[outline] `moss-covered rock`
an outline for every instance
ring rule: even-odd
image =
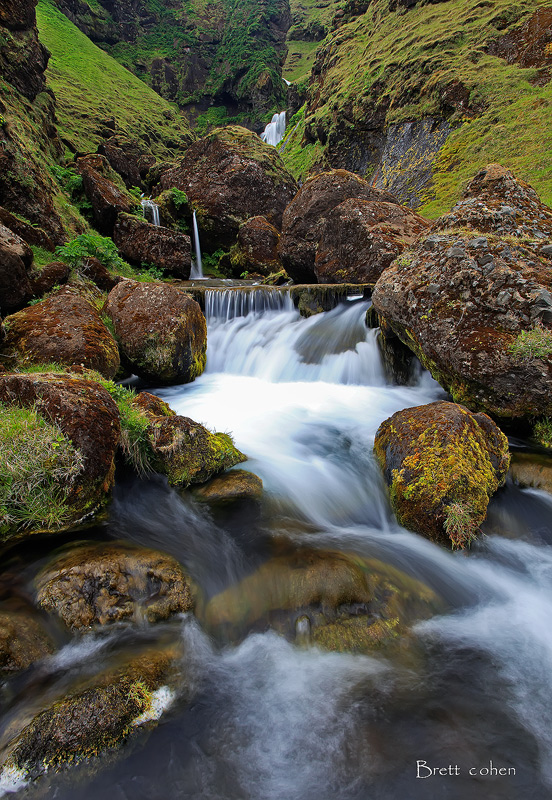
[[[92,206],[94,221],[97,230],[104,235],[112,235],[118,213],[136,211],[141,207],[138,200],[128,193],[119,176],[114,171],[105,157],[98,154],[79,158],[76,162],[76,167],[82,178],[83,189]]]
[[[170,285],[159,283],[141,283],[125,279],[110,292],[105,309],[113,322],[116,337],[124,356],[136,374],[149,381],[165,384],[190,382],[200,375],[205,368],[207,339],[206,322],[199,306],[188,294]]]
[[[65,287],[51,296],[6,318],[4,324],[6,335],[0,352],[3,363],[15,367],[24,367],[35,364],[54,363],[66,366],[80,365],[95,370],[107,378],[112,378],[118,370],[120,362],[117,344],[93,304],[77,294],[73,287]]]
[[[263,492],[263,482],[256,474],[240,469],[230,471],[223,475],[214,478],[204,485],[197,487],[194,493],[197,498],[206,503],[216,505],[224,505],[246,501],[258,502],[262,498]]]
[[[130,261],[139,265],[143,263],[151,264],[176,276],[188,280],[191,266],[191,246],[190,237],[161,226],[157,226],[135,216],[127,214],[119,214],[113,234],[113,238],[121,254]]]
[[[254,216],[240,226],[236,244],[231,251],[230,256],[233,272],[236,276],[241,276],[245,272],[266,276],[283,271],[283,267],[279,255],[279,244],[280,236],[279,231],[262,216]]]
[[[485,518],[489,499],[505,481],[510,461],[507,438],[486,414],[473,414],[463,407],[449,402],[439,401],[428,405],[411,408],[397,412],[380,426],[376,434],[374,450],[388,486],[391,504],[400,524],[431,539],[457,547],[465,547],[475,538],[480,524]]]
[[[54,643],[37,617],[27,611],[7,609],[4,607],[0,609],[0,675],[8,676],[25,669],[35,662],[54,652]]]

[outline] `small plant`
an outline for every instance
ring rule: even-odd
[[[145,474],[152,471],[151,462],[152,453],[148,435],[149,422],[143,411],[133,403],[135,396],[134,392],[109,380],[100,379],[100,383],[110,394],[118,408],[120,417],[121,433],[120,445],[125,459],[139,474]]]
[[[185,192],[174,187],[171,191],[171,199],[174,206],[176,210],[180,210],[183,207],[188,205],[188,198]]]
[[[464,502],[451,502],[445,509],[445,515],[444,530],[451,540],[453,549],[463,549],[470,546],[477,536],[479,529],[473,518],[472,510]]]
[[[73,169],[69,167],[65,167],[58,165],[53,165],[50,169],[57,182],[67,193],[71,198],[82,190],[82,177]]]
[[[115,269],[126,266],[124,261],[119,256],[116,245],[110,238],[101,236],[97,234],[82,234],[77,237],[66,244],[56,248],[55,254],[58,258],[71,266],[76,268],[80,266],[84,260],[90,257],[95,257],[107,268]]]
[[[552,448],[552,419],[547,416],[536,423],[533,430],[533,435],[536,441],[543,446],[548,448]]]
[[[145,278],[153,280],[162,280],[164,276],[163,270],[159,268],[155,265],[147,262],[142,262],[140,271],[142,276]]]
[[[537,322],[534,328],[522,331],[517,337],[509,346],[508,350],[513,357],[519,360],[546,358],[552,356],[552,331],[544,327],[541,322]]]
[[[127,697],[128,703],[136,704],[140,707],[143,708],[147,707],[151,702],[151,692],[147,687],[144,682],[140,680],[136,680],[130,685]]]

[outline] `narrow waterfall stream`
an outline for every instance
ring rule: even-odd
[[[507,485],[492,501],[483,539],[468,552],[451,552],[399,527],[393,518],[372,453],[375,432],[382,421],[400,408],[431,402],[444,394],[426,372],[414,386],[402,387],[386,384],[374,332],[364,326],[368,302],[359,299],[303,320],[287,296],[263,293],[207,292],[208,356],[206,373],[190,384],[157,391],[177,411],[216,430],[232,432],[238,447],[250,457],[243,467],[262,477],[265,493],[262,517],[215,517],[187,494],[170,490],[161,478],[121,483],[104,536],[132,540],[176,555],[203,590],[207,602],[220,595],[229,614],[234,609],[231,590],[254,576],[261,565],[307,548],[320,553],[343,553],[355,563],[382,563],[408,581],[418,580],[437,598],[435,612],[412,624],[396,649],[364,655],[324,651],[309,642],[309,619],[292,619],[298,636],[285,635],[263,615],[263,583],[235,601],[241,615],[234,638],[209,629],[208,610],[161,627],[163,635],[183,638],[182,695],[156,728],[92,772],[79,767],[61,775],[48,775],[21,797],[94,800],[107,795],[117,800],[431,800],[510,800],[550,798],[552,785],[552,496]],[[32,706],[33,691],[110,655],[116,647],[131,648],[155,634],[146,626],[138,635],[114,629],[108,636],[89,634],[68,644],[40,674],[12,691],[2,722],[7,727],[13,707]]]
[[[190,279],[201,280],[204,278],[203,272],[199,231],[197,221],[196,213],[194,210],[192,218],[194,250],[194,257],[192,260],[192,264],[190,274]]]
[[[149,198],[142,197],[141,202],[142,207],[145,219],[147,219],[150,215],[152,224],[159,228],[160,224],[160,220],[159,207],[154,201]]]
[[[282,110],[282,112],[274,114],[270,122],[266,126],[261,136],[261,138],[264,142],[273,146],[277,146],[284,136],[286,127],[286,112]]]

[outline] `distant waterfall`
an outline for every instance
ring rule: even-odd
[[[264,131],[261,135],[261,139],[268,144],[275,146],[283,139],[285,133],[286,123],[286,112],[283,111],[278,114],[274,114],[270,123],[268,123]]]
[[[141,203],[143,210],[144,216],[147,220],[148,216],[147,210],[149,210],[152,222],[154,226],[160,226],[159,206],[155,202],[148,198],[142,198]]]
[[[190,274],[190,279],[204,279],[202,267],[201,250],[200,245],[199,234],[195,210],[193,213],[193,233],[194,245],[195,259],[193,259]]]

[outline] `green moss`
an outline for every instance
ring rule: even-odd
[[[547,417],[540,420],[534,425],[533,432],[533,436],[536,442],[541,445],[548,448],[552,448],[552,419]]]

